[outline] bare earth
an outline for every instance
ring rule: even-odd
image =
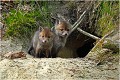
[[[107,61],[107,60],[102,63],[103,64],[97,65],[97,63],[96,62],[87,58],[52,58],[33,58],[29,55],[28,54],[27,59],[20,59],[22,58],[10,60],[11,59],[5,59],[2,57],[1,56],[0,65],[0,80],[119,80],[119,73],[118,69],[119,63],[118,59],[112,58],[112,60]],[[12,44],[13,45],[8,45],[9,41],[6,41],[1,43],[1,54],[9,52],[9,50],[17,51],[21,49],[21,47],[18,43],[17,48],[16,46]],[[6,44],[7,42],[7,46]],[[16,49],[14,48],[16,47]]]

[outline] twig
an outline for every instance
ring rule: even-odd
[[[90,37],[96,40],[100,39],[100,38],[91,34],[87,32],[82,30],[83,29],[77,28],[77,30],[85,35]]]
[[[76,25],[71,31],[69,35],[75,30],[76,30],[76,29],[83,20],[85,16],[84,14],[81,20],[80,18],[80,20]]]
[[[73,24],[72,28],[73,28],[77,25],[79,25],[81,20],[85,15],[86,11],[84,11],[77,21]]]
[[[102,46],[102,42],[103,43],[105,38],[107,37],[112,33],[113,33],[114,30],[113,30],[109,32],[99,40],[97,44],[94,46],[90,52],[95,50],[97,46],[101,44]]]
[[[88,6],[86,10],[82,13],[78,20],[73,24],[72,28],[74,28],[78,23],[81,24],[79,23],[83,17],[92,5],[92,1],[91,0],[90,6]]]
[[[72,28],[73,28],[70,33],[69,35],[75,30],[76,30],[77,27],[77,30],[85,35],[90,37],[96,40],[100,39],[100,38],[91,34],[87,32],[82,30],[83,29],[78,28],[79,25],[83,20],[87,11],[88,11],[92,4],[91,2],[91,4],[82,14],[77,21],[73,24]],[[96,7],[95,9],[97,9]],[[100,5],[100,4],[99,3],[99,5]],[[98,5],[97,6],[98,8]]]
[[[73,24],[72,28],[73,28],[70,33],[69,35],[75,30],[76,30],[79,25],[82,21],[85,16],[86,12],[88,11],[92,4],[91,2],[91,5],[88,7],[87,8],[82,14],[77,21]]]

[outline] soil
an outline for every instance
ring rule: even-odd
[[[95,60],[92,60],[86,57],[84,58],[48,58],[33,58],[33,57],[29,55],[24,51],[27,55],[27,58],[25,59],[21,58],[13,59],[7,59],[3,57],[3,55],[11,51],[14,52],[21,51],[22,49],[22,47],[20,43],[13,43],[9,40],[5,41],[2,41],[1,44],[1,48],[0,55],[1,53],[0,66],[0,80],[118,80],[120,76],[119,75],[118,67],[119,61],[119,57],[117,57],[113,56],[113,57],[109,59],[105,59],[103,62],[98,64]]]

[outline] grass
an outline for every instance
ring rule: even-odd
[[[10,13],[3,13],[4,19],[5,20],[3,20],[6,25],[6,32],[5,36],[8,37],[18,38],[21,39],[27,37],[28,37],[28,38],[32,36],[33,33],[37,30],[39,26],[44,26],[42,27],[46,26],[51,27],[52,25],[50,18],[50,10],[48,4],[48,2],[30,1],[29,5],[27,4],[28,3],[23,1],[21,2],[16,6],[19,6],[15,9],[12,9],[8,12]],[[40,23],[38,26],[37,22],[41,22]],[[25,6],[29,8],[27,8],[25,10]],[[36,4],[37,2],[37,6]]]
[[[119,23],[118,25],[119,21],[119,17],[118,19],[119,11],[119,2],[117,1],[103,1],[100,6],[98,10],[99,17],[98,20],[97,24],[98,28],[98,31],[97,31],[99,35],[102,35],[103,36],[108,32],[116,28],[117,26],[118,28]]]

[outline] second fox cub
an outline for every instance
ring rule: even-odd
[[[52,30],[55,32],[55,36],[52,50],[52,57],[56,57],[61,48],[63,48],[65,46],[67,38],[68,38],[69,33],[71,29],[70,25],[65,21],[63,20],[59,20],[59,21],[55,26],[55,28],[54,26]]]
[[[53,41],[54,35],[50,29],[46,27],[45,28],[41,28],[37,31],[36,31],[32,40],[32,43],[28,51],[29,54],[31,54],[32,49],[34,52],[34,56],[37,57],[41,57],[42,54],[43,56],[47,57],[51,56],[51,50],[53,46]]]

